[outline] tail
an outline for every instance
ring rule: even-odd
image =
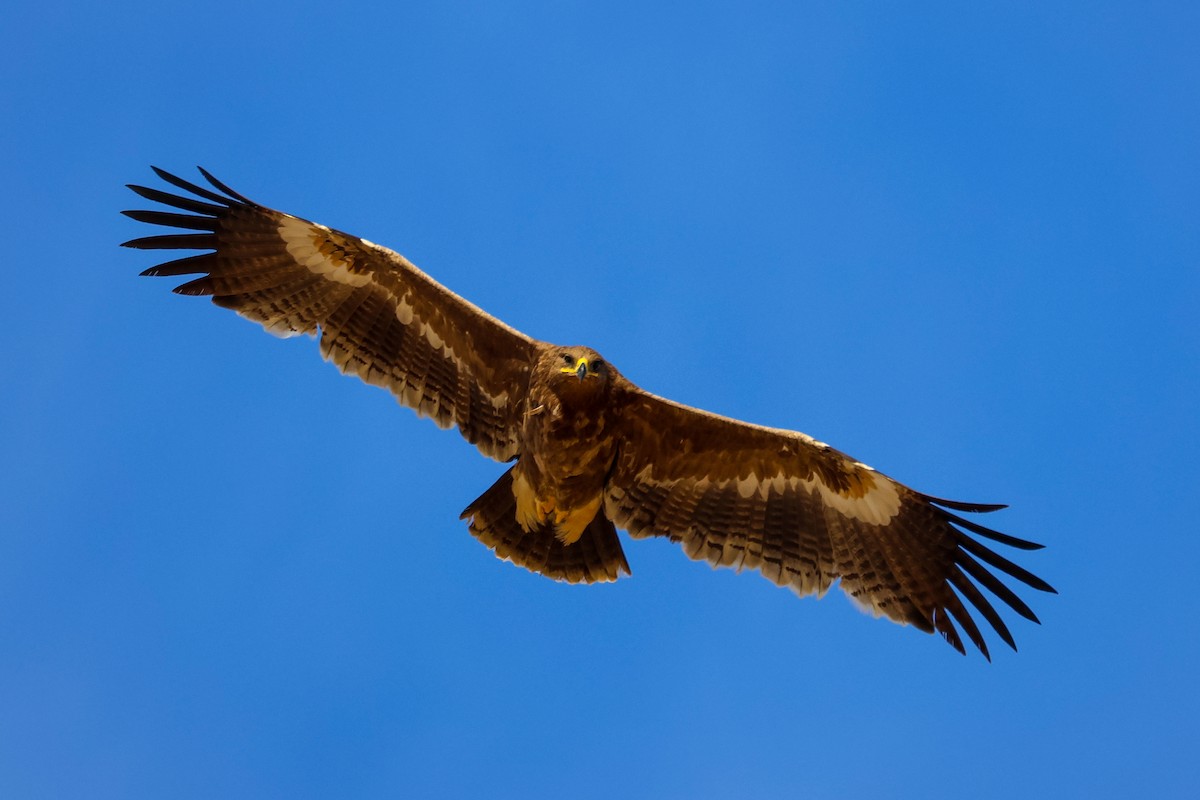
[[[516,500],[512,488],[512,468],[482,495],[465,509],[459,518],[469,520],[469,531],[478,539],[494,551],[498,557],[553,579],[573,583],[611,582],[631,573],[613,523],[605,517],[601,508],[576,542],[566,545],[559,540],[552,527],[546,526],[531,532],[524,529],[516,518]]]

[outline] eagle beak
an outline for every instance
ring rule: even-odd
[[[589,365],[586,358],[580,358],[573,367],[563,367],[560,371],[565,374],[576,374],[581,381],[586,377],[589,371]]]

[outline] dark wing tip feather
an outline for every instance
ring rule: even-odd
[[[212,279],[208,276],[204,276],[182,284],[172,289],[172,293],[191,296],[204,296],[213,295],[215,290],[212,283]]]
[[[158,235],[136,238],[125,242],[120,246],[138,249],[189,249],[203,250],[208,249],[215,250],[217,246],[216,237],[210,233],[201,234],[174,234]]]
[[[167,227],[216,232],[216,217],[188,214],[181,214],[157,210],[123,210],[122,214],[136,221]]]
[[[143,271],[140,276],[156,277],[192,274],[210,273],[214,271],[216,260],[215,253],[202,253],[196,255],[184,257],[153,266]]]
[[[962,655],[966,655],[966,650],[948,613],[936,613],[934,616],[934,628],[945,640],[949,644]]]
[[[993,504],[975,503],[950,500],[925,494],[920,494],[921,498],[929,503],[951,509],[973,513],[989,513],[1007,508],[1008,504]]]
[[[1002,533],[978,524],[942,509],[938,509],[939,513],[948,521],[978,535],[1020,550],[1032,551],[1043,549],[1044,545]]]
[[[211,184],[222,192],[242,203],[253,206],[257,206],[258,204],[237,192],[219,180],[203,167],[197,166],[197,169],[204,177]]]
[[[169,206],[196,213],[216,217],[225,212],[230,207],[227,205],[217,205],[193,198],[174,194],[154,188],[133,184],[126,184],[128,188],[143,198]]]

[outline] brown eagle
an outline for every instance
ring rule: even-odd
[[[1026,551],[1042,546],[994,531],[952,512],[990,512],[1004,506],[950,501],[919,493],[803,433],[749,424],[671,402],[639,389],[590,347],[559,346],[529,338],[446,289],[399,254],[363,239],[259,205],[200,170],[214,191],[154,168],[159,177],[186,195],[130,184],[141,197],[183,211],[125,210],[133,220],[195,232],[147,236],[124,243],[138,249],[204,251],[149,268],[143,276],[201,275],[173,290],[184,295],[206,295],[280,336],[319,335],[320,353],[340,369],[391,391],[400,402],[443,427],[454,426],[486,456],[514,464],[462,513],[472,534],[506,560],[553,579],[577,583],[612,581],[631,573],[615,528],[638,538],[661,536],[680,543],[689,557],[719,566],[759,570],[768,579],[801,595],[824,594],[836,581],[857,604],[876,615],[941,635],[960,652],[965,652],[955,621],[989,661],[988,647],[964,599],[1015,649],[1009,629],[980,587],[1032,622],[1038,617],[989,567],[1040,591],[1055,592],[1049,584],[980,543],[971,534]]]

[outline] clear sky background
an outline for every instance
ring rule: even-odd
[[[1200,357],[1200,19],[1194,3],[891,3],[329,3],[43,3],[6,10],[0,68],[5,364],[0,370],[0,798],[630,797],[1184,797],[1200,785],[1197,604]],[[692,563],[670,542],[625,542],[634,577],[608,587],[563,587],[497,560],[468,534],[457,514],[503,471],[462,441],[321,361],[312,340],[279,340],[205,301],[170,295],[171,280],[136,277],[155,258],[116,246],[147,231],[117,212],[142,205],[122,184],[154,182],[149,163],[188,174],[199,163],[251,198],[394,247],[448,286],[534,337],[594,346],[646,389],[730,416],[805,431],[928,493],[1013,506],[986,521],[1049,546],[1018,559],[1060,589],[1059,597],[1024,591],[1044,625],[1009,616],[1020,654],[992,638],[994,663],[957,654],[939,639],[863,616],[839,592],[803,601],[759,578]]]

